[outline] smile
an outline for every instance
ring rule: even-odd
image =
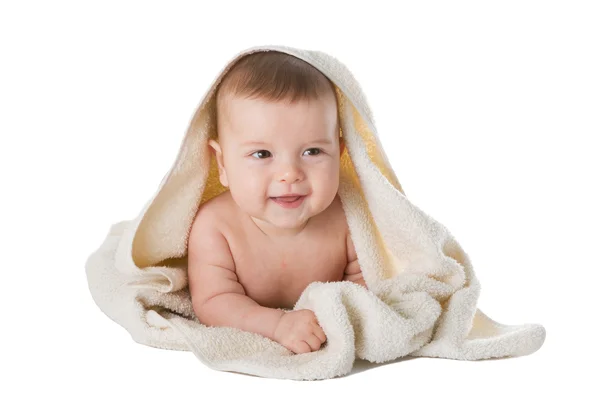
[[[273,201],[284,208],[296,208],[300,206],[306,196],[299,196],[295,198],[291,197],[274,197],[270,199],[273,200]]]

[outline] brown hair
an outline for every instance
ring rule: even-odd
[[[241,96],[247,98],[259,98],[269,101],[278,101],[287,100],[292,103],[298,100],[308,100],[318,98],[330,90],[335,96],[335,86],[325,75],[312,65],[292,55],[277,51],[271,50],[269,51],[260,51],[246,55],[239,59],[225,75],[217,88],[216,98],[217,110],[223,110],[228,96]]]

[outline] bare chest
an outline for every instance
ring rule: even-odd
[[[324,282],[341,281],[347,264],[345,232],[341,223],[339,226],[317,227],[302,239],[292,240],[288,242],[274,243],[261,236],[249,237],[242,234],[236,235],[230,239],[230,246],[236,269],[238,280],[245,290],[247,295],[263,306],[274,308],[292,308],[306,287],[311,283],[317,281]]]

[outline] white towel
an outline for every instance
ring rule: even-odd
[[[159,348],[192,351],[200,360],[213,369],[238,372],[265,377],[305,380],[332,378],[350,373],[355,357],[378,363],[409,355],[469,360],[527,355],[540,348],[545,338],[545,328],[539,324],[503,325],[489,318],[477,308],[480,286],[468,256],[448,230],[407,199],[380,143],[370,109],[360,86],[346,66],[330,55],[317,51],[272,45],[252,47],[236,54],[218,74],[204,96],[192,119],[174,164],[150,199],[135,219],[114,224],[105,240],[85,263],[90,290],[95,302],[104,313],[127,330],[138,343]],[[351,282],[312,282],[303,292],[293,309],[309,309],[314,312],[327,337],[325,345],[318,351],[295,354],[278,343],[258,334],[228,327],[209,327],[200,323],[193,312],[187,280],[187,241],[191,224],[200,204],[223,192],[207,142],[214,129],[214,93],[219,80],[239,58],[250,53],[271,50],[288,53],[313,65],[335,84],[342,132],[347,150],[341,160],[339,194],[367,288]]]

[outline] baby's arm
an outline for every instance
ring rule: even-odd
[[[358,262],[357,256],[351,237],[350,233],[348,231],[347,236],[347,259],[348,263],[344,272],[344,281],[350,281],[367,287],[366,283],[363,277],[360,266]]]
[[[218,228],[217,222],[218,218],[212,210],[201,208],[191,229],[188,247],[188,266],[189,288],[192,301],[193,309],[200,322],[208,326],[226,326],[260,334],[274,340],[274,332],[280,319],[285,312],[281,310],[263,307],[247,296],[243,287],[239,282],[235,270],[235,265],[227,241]]]

